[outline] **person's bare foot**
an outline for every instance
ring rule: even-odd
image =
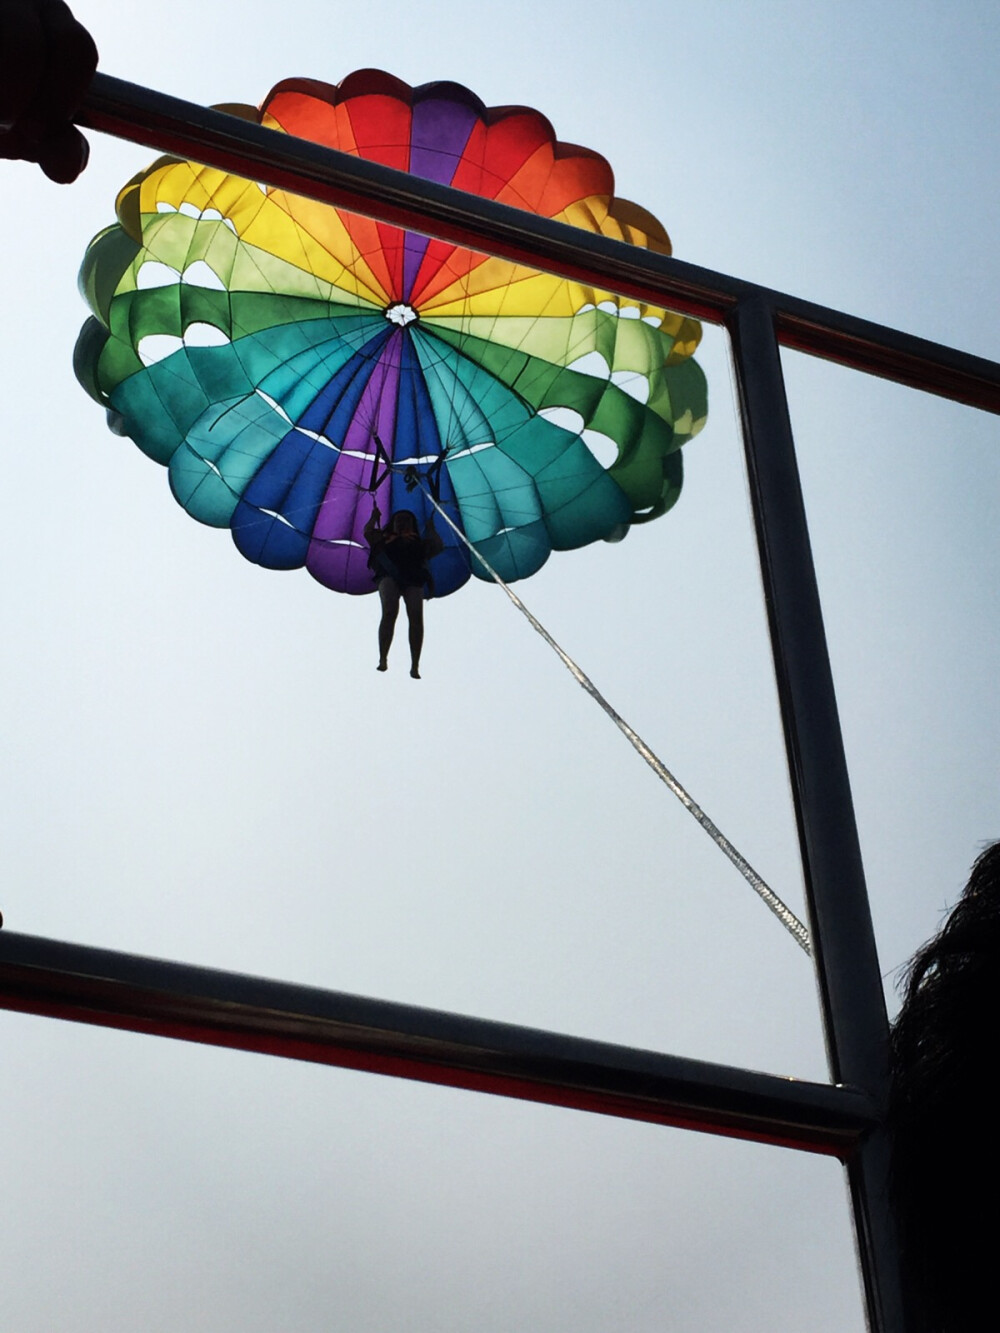
[[[387,671],[387,662],[381,659],[376,669],[380,672],[384,672]]]
[[[410,677],[416,679],[421,679],[420,675],[417,665],[412,665],[410,671]]]

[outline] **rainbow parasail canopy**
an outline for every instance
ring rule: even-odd
[[[705,378],[693,358],[701,327],[691,319],[189,162],[163,157],[121,190],[116,222],[90,242],[80,283],[93,312],[78,340],[74,362],[82,384],[108,411],[110,425],[167,468],[174,496],[193,518],[229,530],[244,557],[272,569],[301,567],[331,589],[356,594],[374,590],[362,531],[376,499],[383,516],[407,507],[423,522],[431,513],[429,490],[476,550],[508,581],[532,575],[556,551],[623,536],[631,525],[660,516],[676,501],[682,484],[681,445],[705,424]],[[449,82],[412,88],[381,71],[354,72],[338,86],[296,79],[278,84],[259,110],[238,109],[265,126],[626,242],[669,254],[671,242],[658,222],[638,206],[615,198],[612,171],[602,156],[558,141],[544,116],[522,107],[487,109],[468,89]],[[445,547],[432,563],[436,593],[448,594],[484,570],[453,531],[439,523]]]

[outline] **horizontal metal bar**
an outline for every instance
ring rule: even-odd
[[[779,339],[783,345],[993,412],[1000,412],[1000,366],[993,362],[741,280],[601,236],[274,131],[249,122],[98,73],[77,117],[82,125],[208,165],[523,263],[642,301],[657,304],[720,324],[740,301],[750,297],[764,300],[776,313]]]
[[[869,1100],[856,1090],[796,1080],[427,1009],[1,931],[0,936],[0,1008],[384,1074],[626,1118],[688,1128],[848,1158],[875,1124]]]

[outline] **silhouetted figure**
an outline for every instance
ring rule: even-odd
[[[999,1316],[994,1273],[1000,1236],[1000,1143],[997,1094],[1000,1071],[1000,842],[979,855],[961,899],[938,934],[919,951],[909,966],[904,1004],[892,1030],[894,1082],[889,1123],[894,1136],[893,1189],[901,1228],[905,1278],[933,1333],[982,1333]]]
[[[419,665],[423,639],[423,602],[426,588],[430,585],[429,560],[443,549],[443,543],[434,526],[432,514],[421,537],[415,515],[410,510],[397,510],[384,530],[380,526],[381,513],[375,504],[363,535],[370,548],[369,566],[373,572],[381,600],[382,612],[378,633],[379,655],[378,671],[386,671],[400,600],[405,604],[408,618],[411,661],[410,676],[419,680]]]
[[[98,53],[90,34],[74,17],[63,0],[0,0],[0,157],[36,161],[49,178],[62,184],[74,181],[86,165],[89,154],[88,143],[71,122],[97,67]]]

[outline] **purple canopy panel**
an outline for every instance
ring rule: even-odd
[[[345,434],[341,454],[332,475],[313,530],[305,566],[318,581],[334,590],[360,595],[375,590],[368,564],[369,549],[362,533],[370,515],[369,505],[362,502],[369,494],[376,452],[375,434],[388,443],[393,440],[399,377],[402,330],[389,338],[373,370]],[[389,513],[391,477],[385,476],[373,496],[384,516]]]
[[[410,161],[409,172],[444,185],[450,184],[477,118],[475,110],[466,104],[440,98],[429,98],[414,105],[412,116]],[[404,240],[404,299],[408,302],[428,243],[429,238],[407,231]]]

